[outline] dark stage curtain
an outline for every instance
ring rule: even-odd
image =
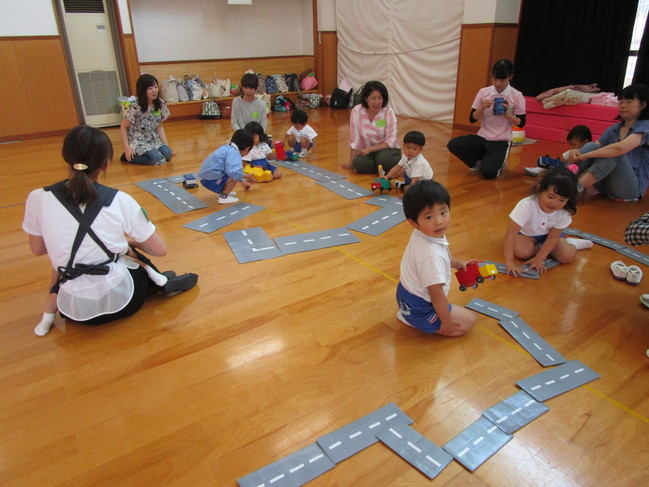
[[[522,5],[514,77],[512,84],[526,95],[535,96],[546,90],[571,84],[584,84],[597,83],[602,91],[617,93],[622,90],[638,0],[524,0]]]

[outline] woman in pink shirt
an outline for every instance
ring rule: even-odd
[[[474,172],[480,171],[484,179],[492,179],[497,177],[505,167],[511,143],[512,125],[522,128],[525,124],[525,101],[522,93],[511,86],[510,81],[513,76],[513,63],[507,59],[501,59],[495,63],[492,69],[492,85],[481,89],[474,100],[469,117],[470,123],[481,122],[481,126],[477,134],[471,134],[455,137],[448,142],[447,148]]]
[[[364,85],[361,104],[355,106],[352,110],[350,117],[350,158],[348,162],[340,165],[344,168],[353,169],[358,173],[377,173],[379,164],[386,173],[398,163],[401,158],[400,145],[397,136],[397,121],[395,113],[388,105],[388,92],[384,84],[378,81],[369,81]]]

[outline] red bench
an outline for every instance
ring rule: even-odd
[[[561,142],[565,142],[567,133],[576,125],[585,125],[589,127],[595,140],[610,126],[615,123],[618,116],[618,107],[590,104],[564,105],[549,109],[545,109],[542,104],[533,97],[526,97],[526,124],[524,128],[527,137],[534,139],[541,139]]]

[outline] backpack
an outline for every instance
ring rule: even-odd
[[[284,93],[289,91],[287,84],[285,80],[282,75],[272,75],[272,76],[275,80],[278,92]]]
[[[297,92],[299,86],[297,74],[293,73],[287,73],[284,75],[288,89],[289,92]]]
[[[199,119],[221,119],[221,113],[217,103],[214,99],[213,99],[202,102],[201,114],[199,115]]]
[[[332,93],[330,100],[330,107],[336,109],[345,109],[349,107],[350,100],[354,89],[350,89],[348,93],[338,88],[335,88]]]
[[[265,83],[266,93],[271,94],[276,94],[278,91],[278,89],[275,78],[271,76],[267,76],[265,80]]]

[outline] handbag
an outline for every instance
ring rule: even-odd
[[[265,82],[266,93],[271,94],[276,94],[278,91],[278,89],[275,78],[272,76],[267,76]]]
[[[306,91],[315,89],[317,87],[318,83],[315,77],[311,72],[310,74],[304,77],[300,82],[301,89]]]
[[[362,103],[362,92],[363,94],[364,85],[361,85],[358,90],[354,93],[353,98],[353,106],[355,106]]]
[[[218,106],[218,103],[213,99],[202,102],[201,110],[201,114],[199,115],[199,119],[221,119],[221,112]]]
[[[176,88],[177,80],[175,77],[171,77],[168,79],[163,81],[161,85],[161,97],[166,103],[173,102],[178,102],[179,100],[177,86]]]
[[[349,107],[350,100],[352,95],[353,89],[350,89],[348,93],[338,88],[335,88],[332,93],[330,100],[330,107],[336,109],[345,109]]]

